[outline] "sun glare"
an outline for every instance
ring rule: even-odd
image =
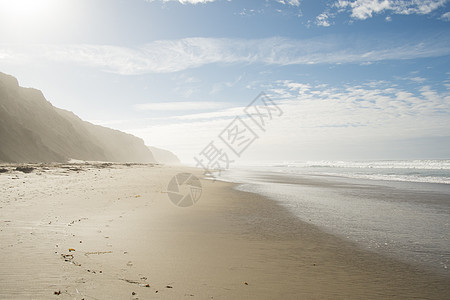
[[[19,19],[22,21],[26,21],[34,18],[38,18],[46,14],[51,10],[52,6],[57,1],[49,0],[0,0],[0,6],[4,14],[10,17],[10,18]]]
[[[56,0],[0,0],[0,24],[3,26],[7,26],[8,30],[12,35],[16,35],[18,37],[29,38],[38,33],[48,26],[52,25],[53,20],[58,17],[62,7],[66,1]]]

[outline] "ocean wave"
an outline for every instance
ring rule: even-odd
[[[450,170],[450,160],[390,160],[368,161],[332,161],[323,160],[319,161],[310,161],[274,163],[269,166],[274,167],[280,167],[291,168],[289,167],[308,168],[322,167],[333,168],[339,168],[382,169],[408,169],[431,170]]]
[[[416,182],[423,183],[433,183],[446,184],[450,184],[450,177],[423,176],[417,175],[411,175],[389,174],[358,174],[328,173],[322,173],[323,175],[332,176],[336,176],[360,179],[376,180],[391,181]]]

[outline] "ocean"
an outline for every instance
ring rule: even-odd
[[[421,268],[434,272],[450,274],[450,160],[419,160],[399,161],[331,161],[284,162],[244,165],[220,172],[217,179],[239,183],[237,189],[262,195],[278,202],[302,220],[315,225],[327,232],[348,240],[365,249],[389,256]]]

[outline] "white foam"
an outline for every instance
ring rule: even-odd
[[[320,161],[300,161],[290,162],[272,163],[271,166],[278,167],[325,167],[348,168],[373,168],[377,169],[381,168],[386,169],[411,169],[434,170],[450,170],[450,160],[391,160],[369,161],[332,161],[322,160]]]
[[[359,174],[351,173],[347,174],[337,173],[321,173],[324,175],[345,177],[359,179],[377,180],[390,181],[415,182],[424,183],[433,183],[446,184],[450,184],[450,177],[446,177],[424,176],[406,175],[402,175],[396,174],[397,175],[385,174]]]

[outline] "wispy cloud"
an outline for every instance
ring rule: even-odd
[[[153,2],[157,1],[164,2],[169,2],[173,1],[178,2],[182,4],[200,4],[204,3],[213,2],[217,0],[145,0],[148,2]]]
[[[417,83],[422,83],[426,81],[426,78],[421,77],[417,76],[415,77],[405,78],[407,79]]]
[[[380,81],[344,87],[335,87],[324,85],[317,85],[292,81],[277,81],[267,91],[284,112],[283,117],[273,121],[268,132],[259,140],[257,152],[276,153],[282,156],[289,152],[313,155],[325,146],[331,154],[335,146],[341,146],[350,140],[359,143],[379,141],[380,143],[391,140],[412,139],[430,136],[446,136],[450,122],[450,94],[446,92],[440,93],[428,85],[420,85],[413,91],[403,89],[390,82]],[[246,121],[243,107],[231,107],[204,113],[193,114],[169,118],[165,124],[156,124],[152,126],[130,130],[130,132],[141,136],[148,141],[161,141],[161,145],[173,149],[179,149],[179,153],[188,160],[194,156],[226,127],[234,117],[240,116]],[[284,145],[281,150],[279,144]]]
[[[441,20],[449,22],[450,20],[450,12],[447,12],[443,14],[442,15],[440,18]]]
[[[282,4],[294,6],[300,6],[300,0],[278,0],[276,1]]]
[[[135,105],[134,108],[141,111],[147,111],[145,110],[156,111],[190,111],[194,110],[197,111],[201,111],[215,109],[219,109],[227,106],[227,103],[219,102],[212,102],[200,101],[194,102],[159,102],[140,104]]]
[[[420,1],[414,0],[415,1],[407,0],[358,0],[354,1],[344,0],[339,0],[334,3],[334,7],[341,11],[350,11],[352,18],[363,20],[372,17],[373,15],[388,11],[394,14],[400,14],[404,15],[419,14],[423,15],[428,14],[442,6],[448,1],[446,0],[424,0]]]
[[[255,64],[278,65],[325,64],[348,63],[363,63],[387,60],[423,58],[444,56],[450,53],[449,39],[432,37],[426,40],[415,42],[404,41],[399,39],[377,44],[369,40],[353,40],[325,37],[301,40],[277,37],[261,39],[202,38],[198,37],[173,40],[158,40],[142,46],[133,48],[105,45],[42,45],[25,47],[0,45],[0,63],[29,63],[35,61],[69,62],[101,69],[103,71],[126,75],[130,75],[150,73],[165,73],[176,72],[209,64]]]
[[[218,1],[216,0],[146,0],[144,1],[151,2],[178,2],[182,4],[197,4],[208,3]],[[274,0],[277,2],[285,5],[296,6],[296,7],[300,6],[300,0]],[[226,1],[230,1],[232,0],[228,0]]]
[[[212,119],[233,118],[237,116],[242,114],[245,107],[234,107],[226,109],[218,110],[211,112],[204,113],[188,114],[180,116],[175,116],[171,117],[171,119],[178,120],[210,120]]]
[[[239,75],[234,81],[220,82],[214,84],[210,92],[210,94],[215,94],[222,91],[222,90],[231,88],[233,87],[242,80],[243,76],[244,75]]]

